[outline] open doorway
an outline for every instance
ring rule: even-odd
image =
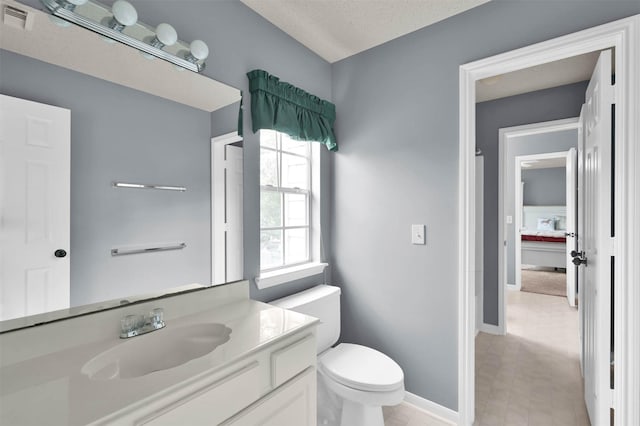
[[[585,226],[586,232],[593,232],[595,237],[586,253],[596,257],[592,259],[583,253],[576,259],[585,267],[588,260],[591,290],[586,292],[590,297],[599,296],[584,305],[592,309],[588,331],[585,323],[585,339],[589,340],[594,358],[588,360],[589,375],[585,366],[585,388],[589,388],[591,404],[590,416],[596,424],[609,424],[610,410],[616,410],[611,424],[637,424],[640,418],[633,402],[637,400],[637,388],[627,384],[637,382],[637,361],[640,348],[635,344],[638,334],[638,302],[635,289],[623,284],[639,279],[634,260],[637,256],[638,237],[635,222],[637,214],[634,195],[640,182],[629,171],[634,169],[640,155],[632,143],[638,131],[632,112],[640,107],[639,93],[635,89],[634,76],[638,75],[639,62],[635,60],[637,38],[629,36],[640,23],[640,17],[633,17],[461,66],[460,93],[460,188],[461,213],[459,223],[460,253],[460,291],[459,346],[461,354],[459,362],[459,411],[461,424],[472,424],[474,415],[474,361],[475,345],[473,337],[475,242],[475,217],[474,164],[476,116],[474,109],[477,81],[595,51],[615,48],[615,84],[611,81],[610,53],[604,61],[601,53],[595,77],[598,84],[589,84],[586,94],[589,116],[585,121],[585,140],[589,142],[589,133],[605,139],[594,140],[595,148],[585,145],[584,168],[586,185],[594,191],[589,200],[584,200],[588,211],[593,210],[592,227]],[[617,365],[609,387],[609,339],[617,341],[612,357]],[[605,150],[615,146],[615,156],[598,156]],[[611,229],[610,239],[607,233]]]

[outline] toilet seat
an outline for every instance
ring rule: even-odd
[[[325,352],[319,359],[319,365],[323,373],[337,382],[352,389],[371,392],[384,392],[393,391],[403,387],[404,376],[402,370],[398,364],[383,353],[361,345],[343,343]]]

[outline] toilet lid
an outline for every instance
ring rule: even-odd
[[[323,372],[330,377],[343,385],[356,389],[368,391],[390,391],[398,389],[402,384],[404,377],[403,372],[399,365],[386,355],[371,348],[359,345],[343,343],[328,351],[319,360]]]

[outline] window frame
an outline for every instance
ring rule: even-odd
[[[261,277],[265,274],[270,275],[289,269],[298,269],[302,266],[314,263],[314,252],[313,248],[314,232],[313,208],[314,198],[313,184],[314,166],[314,151],[311,146],[312,142],[308,142],[308,146],[305,155],[287,151],[282,149],[282,136],[287,134],[273,130],[266,130],[274,133],[276,137],[276,148],[263,145],[263,137],[265,130],[259,130],[260,168],[262,169],[262,154],[264,150],[276,153],[276,185],[260,185],[260,198],[265,191],[281,195],[281,226],[262,227],[262,206],[260,210],[260,220],[259,231],[261,235],[263,231],[280,231],[282,236],[282,261],[281,265],[264,268],[261,253],[259,270]],[[283,154],[305,159],[307,163],[307,189],[296,187],[286,187],[282,185],[283,169]],[[286,245],[285,231],[295,229],[305,229],[307,233],[306,259],[295,263],[286,263],[287,243]],[[301,194],[306,196],[306,225],[286,226],[285,221],[286,204],[285,199],[287,194]]]

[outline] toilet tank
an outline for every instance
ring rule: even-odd
[[[279,299],[273,301],[268,303],[276,306],[298,312],[307,315],[318,318],[320,322],[317,329],[317,352],[318,354],[329,348],[338,341],[340,333],[340,296],[341,292],[339,287],[324,285],[319,285],[307,290]]]

